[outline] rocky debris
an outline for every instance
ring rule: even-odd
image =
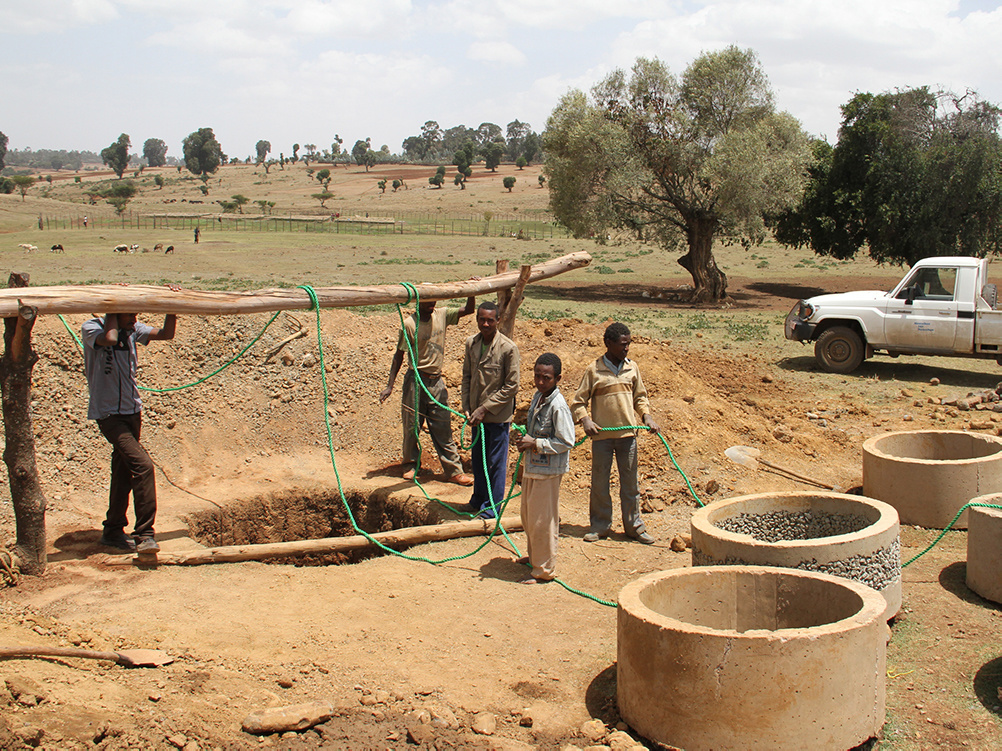
[[[5,679],[6,686],[13,698],[19,705],[27,707],[33,707],[44,702],[47,697],[46,691],[36,682],[30,678],[21,676],[12,676]]]
[[[323,701],[280,707],[266,708],[253,712],[245,718],[242,724],[243,732],[258,735],[305,730],[331,719],[334,713],[333,707],[329,702]]]
[[[42,727],[33,725],[27,725],[15,729],[14,734],[24,745],[34,748],[40,746],[45,735],[45,731]]]
[[[645,747],[626,732],[621,730],[616,730],[609,734],[606,740],[606,745],[613,751],[634,751],[638,749],[643,750]]]
[[[452,729],[457,729],[460,724],[455,714],[451,709],[442,706],[432,705],[427,710],[430,715],[430,725],[435,728]]]
[[[471,724],[471,729],[476,733],[480,735],[494,735],[497,727],[497,719],[491,712],[480,712],[475,715]]]
[[[581,735],[593,743],[604,740],[608,732],[608,729],[604,722],[598,719],[592,719],[582,724],[580,731]]]
[[[435,738],[435,730],[429,725],[421,723],[415,723],[407,727],[407,736],[408,742],[416,745],[429,744],[433,743]]]
[[[781,424],[774,428],[772,435],[776,440],[784,443],[788,443],[792,441],[795,436],[789,427]]]
[[[934,386],[939,385],[941,382],[939,378],[935,377],[934,377],[930,379],[929,383]]]
[[[688,546],[681,536],[677,535],[671,539],[669,546],[672,551],[681,553],[687,550]]]
[[[719,484],[716,479],[711,479],[706,482],[704,490],[705,495],[712,495],[716,493],[720,488]]]
[[[797,512],[782,510],[758,514],[741,513],[715,521],[713,525],[728,532],[751,535],[754,539],[766,542],[777,542],[785,540],[803,540],[833,536],[858,532],[871,524],[864,517],[850,514],[839,514],[810,510]]]

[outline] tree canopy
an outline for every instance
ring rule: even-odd
[[[848,260],[866,245],[871,257],[880,262],[912,264],[924,257],[943,255],[981,256],[1002,251],[1002,144],[999,137],[999,107],[982,101],[972,92],[959,96],[922,87],[878,94],[858,93],[842,107],[843,118],[836,146],[816,142],[806,190],[798,206],[781,214],[776,220],[775,237],[786,245],[811,247],[817,254]]]
[[[193,174],[207,180],[209,175],[215,173],[221,164],[225,163],[227,159],[214,135],[212,128],[202,128],[186,136],[183,142],[183,154],[186,168]]]
[[[22,197],[22,201],[24,201],[27,191],[37,182],[35,177],[28,175],[15,175],[10,178],[16,188],[20,193]]]
[[[144,146],[144,156],[149,167],[161,167],[166,165],[166,153],[168,149],[167,145],[162,139],[150,138],[145,141]]]
[[[715,238],[751,245],[765,238],[765,216],[775,214],[800,200],[810,145],[798,121],[789,114],[775,112],[770,84],[754,52],[732,46],[698,56],[678,78],[657,59],[638,58],[629,75],[618,69],[593,89],[591,99],[578,89],[565,95],[549,118],[543,142],[547,157],[544,169],[550,185],[550,206],[556,217],[579,236],[603,236],[611,229],[625,230],[668,249],[687,248],[678,261],[694,278],[693,301],[719,300],[726,296],[727,277],[717,266],[711,249]]]
[[[118,178],[122,178],[124,171],[128,168],[129,158],[129,150],[131,143],[129,135],[122,133],[116,141],[101,151],[100,155],[104,164],[114,171]]]
[[[257,142],[255,146],[257,162],[259,164],[264,163],[272,148],[270,142],[262,139]]]
[[[7,152],[8,141],[8,137],[2,132],[0,132],[0,170],[4,169],[5,163],[5,159]]]
[[[102,190],[100,194],[115,208],[117,214],[122,214],[130,201],[138,192],[138,188],[132,180],[116,183]]]

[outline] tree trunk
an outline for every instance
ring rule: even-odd
[[[16,530],[16,555],[20,560],[23,573],[31,575],[42,575],[47,564],[45,518],[46,500],[39,482],[35,457],[34,436],[30,409],[32,370],[38,358],[31,345],[31,332],[37,312],[35,308],[21,305],[17,317],[5,317],[4,343],[5,347],[0,363],[0,386],[6,447],[3,456],[8,469],[9,485],[14,509]],[[11,273],[9,287],[27,287],[28,275]]]
[[[716,222],[698,218],[689,220],[687,231],[688,251],[677,262],[691,274],[694,286],[692,302],[713,302],[725,299],[727,292],[727,277],[717,266],[712,251],[712,245],[716,228]]]

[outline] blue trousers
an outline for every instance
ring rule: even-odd
[[[490,504],[491,499],[498,508],[505,497],[506,473],[508,457],[510,423],[481,423],[483,430],[473,447],[471,460],[474,479],[473,494],[471,498],[471,505],[484,511],[485,516],[494,517],[495,513]],[[487,475],[484,471],[484,457],[486,453]],[[493,496],[488,496],[488,486]],[[480,434],[479,426],[475,431]]]

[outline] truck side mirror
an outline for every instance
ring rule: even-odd
[[[921,292],[919,286],[915,284],[907,286],[903,291],[906,305],[911,305],[917,297],[921,296]]]

